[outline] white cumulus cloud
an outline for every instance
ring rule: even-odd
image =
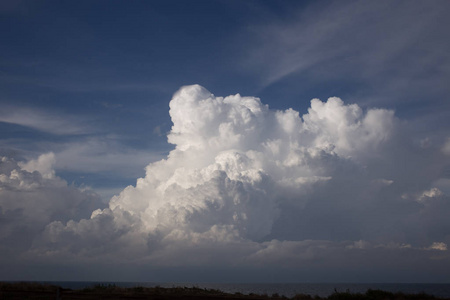
[[[141,233],[143,237],[150,236],[148,243],[163,243],[164,240],[189,236],[193,234],[210,236],[212,229],[225,239],[258,241],[270,235],[274,224],[279,218],[284,205],[303,206],[308,200],[309,194],[338,175],[338,168],[349,168],[361,173],[353,160],[363,159],[369,155],[368,149],[376,150],[378,145],[388,139],[395,122],[393,111],[377,109],[365,113],[356,105],[346,105],[338,98],[330,98],[326,103],[314,98],[307,114],[302,116],[294,110],[272,111],[257,98],[240,96],[216,97],[200,85],[182,87],[174,96],[170,104],[170,114],[174,124],[167,140],[176,146],[166,159],[150,164],[145,178],[138,179],[136,186],[130,186],[110,200],[109,209],[93,214],[92,219],[77,223],[51,225],[52,233],[69,231],[83,239],[78,227],[90,223],[94,224],[107,217],[109,223],[127,227],[123,235]]]
[[[325,101],[313,99],[307,113],[302,115],[293,109],[272,110],[255,97],[244,97],[238,94],[226,97],[216,97],[200,85],[184,86],[173,96],[169,111],[173,124],[167,140],[175,146],[166,158],[148,165],[145,176],[111,199],[107,208],[83,209],[83,214],[66,214],[70,207],[75,210],[89,198],[85,193],[73,189],[53,174],[51,166],[54,162],[54,155],[48,154],[19,166],[5,160],[11,166],[3,171],[0,179],[12,197],[25,197],[25,190],[40,191],[17,211],[3,195],[3,214],[15,212],[22,218],[34,218],[35,207],[47,212],[38,214],[42,219],[33,235],[27,257],[71,259],[75,261],[108,262],[124,261],[163,267],[228,266],[255,268],[271,265],[285,268],[304,265],[314,266],[314,261],[325,260],[333,267],[359,256],[351,265],[357,267],[356,262],[367,265],[368,255],[387,268],[389,264],[380,262],[384,254],[401,263],[404,251],[410,251],[426,265],[428,249],[443,250],[450,241],[448,215],[450,200],[446,194],[430,186],[438,177],[439,172],[428,171],[417,174],[411,171],[438,164],[440,149],[432,147],[425,149],[408,141],[392,110],[372,109],[365,111],[355,104],[346,104],[336,96]],[[418,198],[409,194],[427,198],[427,205],[409,200]],[[58,200],[59,193],[71,191],[75,201],[66,196]],[[54,185],[53,195],[41,185]],[[410,160],[411,156],[423,159]],[[29,216],[22,215],[29,209]],[[411,264],[405,257],[404,264]]]

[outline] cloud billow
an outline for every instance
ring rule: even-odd
[[[307,113],[302,116],[296,110],[274,111],[257,98],[240,96],[216,97],[200,85],[184,86],[174,95],[169,107],[173,125],[167,140],[175,146],[167,158],[147,165],[145,177],[137,180],[136,186],[129,186],[111,199],[107,208],[94,210],[88,218],[50,220],[42,232],[36,233],[30,252],[40,257],[47,253],[79,260],[131,261],[160,266],[210,266],[215,265],[249,267],[273,265],[286,267],[313,264],[318,258],[329,262],[331,267],[351,257],[365,255],[378,261],[381,254],[401,258],[406,250],[421,258],[425,266],[429,253],[441,253],[439,257],[448,261],[447,248],[450,224],[443,216],[449,207],[449,197],[431,184],[439,178],[431,172],[422,174],[422,185],[407,185],[408,180],[415,181],[419,175],[409,174],[410,168],[436,164],[445,154],[438,148],[426,149],[404,143],[402,124],[389,109],[370,109],[364,112],[357,104],[346,105],[340,98],[330,98],[325,102],[313,98]],[[418,152],[424,161],[411,161],[407,167],[400,164],[402,157],[418,157]],[[50,177],[55,178],[49,170],[41,167]]]
[[[53,221],[67,222],[71,220],[78,220],[89,217],[89,211],[102,206],[99,196],[90,191],[82,191],[76,187],[70,186],[63,180],[55,175],[52,167],[55,162],[55,157],[53,153],[49,153],[40,156],[38,160],[32,160],[26,163],[19,163],[6,157],[1,158],[0,165],[0,253],[4,253],[4,258],[28,250],[32,245],[36,237],[44,231],[46,226]]]

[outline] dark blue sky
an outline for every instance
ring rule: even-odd
[[[272,230],[262,237],[250,239],[256,243],[271,240],[355,242],[356,248],[387,244],[387,240],[416,249],[444,248],[440,243],[450,243],[448,223],[432,222],[448,210],[450,137],[450,40],[448,36],[450,5],[449,1],[181,1],[10,1],[0,2],[0,155],[14,159],[23,172],[37,171],[47,180],[54,180],[51,170],[71,188],[92,192],[92,197],[100,197],[105,207],[111,197],[146,175],[145,167],[150,163],[160,161],[160,165],[149,167],[146,179],[164,177],[158,170],[175,146],[166,138],[174,123],[169,114],[169,103],[179,88],[198,83],[219,98],[234,95],[258,97],[273,110],[291,109],[311,117],[310,135],[289,139],[292,149],[309,149],[311,158],[319,147],[328,158],[308,165],[316,171],[303,171],[295,180],[329,180],[340,174],[323,192],[293,192],[280,198],[298,197],[306,200],[301,209],[289,201],[277,204]],[[179,150],[185,143],[209,138],[212,131],[199,131],[191,135],[186,135],[184,120],[200,121],[207,116],[197,107],[189,107],[182,111],[186,115],[172,132]],[[259,149],[251,142],[269,148],[288,137],[272,135],[273,120],[269,118],[258,125],[267,135],[233,148],[245,153]],[[358,180],[366,175],[371,184],[383,182],[391,187],[377,195],[379,202],[360,204],[347,199],[363,199],[374,192]],[[310,111],[311,99],[318,98],[325,102],[330,97],[340,97],[346,105],[356,103],[363,114],[337,103],[311,109],[323,113],[315,115]],[[423,214],[417,213],[424,197],[440,199],[439,205]],[[175,177],[167,181],[167,186],[184,167],[179,154],[173,153],[170,158],[177,162],[164,168],[174,170]],[[387,112],[365,119],[364,113],[373,108],[388,109],[396,116],[392,119]],[[368,140],[378,140],[383,133],[390,137],[383,149],[370,146]],[[88,218],[95,206],[79,209],[85,212],[62,220]],[[383,216],[387,216],[386,226],[379,230],[385,238],[377,238],[375,226]],[[420,225],[411,225],[417,216],[423,228],[432,228],[416,237]],[[42,233],[47,223],[61,220],[53,216],[40,223]],[[14,197],[3,195],[3,212]],[[185,160],[186,170],[197,162],[194,156]],[[394,224],[402,229],[390,236],[388,228]],[[272,173],[269,167],[266,178],[275,178],[284,172]],[[291,169],[280,181],[286,183],[293,174]],[[438,270],[433,278],[442,282],[442,271]],[[193,95],[207,95],[194,87]],[[331,231],[328,225],[337,223],[342,224]],[[365,128],[365,135],[359,135],[358,126]],[[341,129],[348,125],[351,129],[344,135]],[[126,192],[118,203],[127,203]],[[331,195],[337,195],[337,200],[328,204]],[[376,269],[381,278],[386,268]],[[315,271],[319,279],[322,270],[318,267]],[[210,145],[219,142],[212,135]],[[412,203],[402,203],[406,199],[417,199]],[[12,167],[5,168],[10,179]],[[375,261],[383,256],[375,251]],[[245,271],[254,274],[253,265]],[[50,195],[60,195],[52,189]]]

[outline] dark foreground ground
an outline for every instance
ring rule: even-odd
[[[413,294],[393,293],[377,290],[369,290],[364,294],[345,292],[336,292],[326,298],[315,296],[300,294],[290,298],[277,295],[259,295],[255,294],[245,295],[238,293],[233,294],[225,293],[219,290],[181,287],[165,288],[159,287],[147,288],[143,287],[125,288],[119,287],[112,285],[105,286],[99,285],[89,288],[77,290],[63,289],[57,286],[34,283],[4,283],[0,282],[0,300],[21,299],[28,299],[32,300],[43,299],[70,300],[81,299],[85,300],[102,299],[116,300],[121,299],[130,299],[183,300],[204,299],[218,300],[222,299],[226,300],[259,299],[263,300],[272,299],[322,300],[388,300],[407,300],[411,299],[415,300],[440,299],[430,295],[424,294]]]

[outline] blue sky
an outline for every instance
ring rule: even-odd
[[[450,206],[450,39],[448,37],[450,4],[447,1],[4,1],[0,4],[0,155],[4,156],[2,218],[5,220],[3,238],[10,243],[14,239],[20,252],[30,263],[49,266],[43,274],[37,271],[25,276],[19,268],[13,279],[53,278],[59,259],[70,257],[72,262],[80,262],[73,279],[81,279],[94,253],[100,253],[92,241],[80,228],[100,218],[110,218],[114,224],[128,224],[128,233],[117,239],[138,241],[130,236],[145,234],[150,255],[139,247],[124,248],[106,241],[104,257],[117,258],[124,253],[137,253],[144,263],[159,269],[163,280],[169,280],[172,268],[192,269],[196,279],[215,278],[200,274],[215,274],[219,280],[229,280],[235,272],[200,258],[198,264],[185,263],[191,257],[153,265],[155,259],[163,257],[160,262],[181,257],[170,250],[185,239],[199,239],[198,248],[214,254],[209,258],[227,261],[228,256],[217,249],[228,249],[240,254],[246,263],[238,272],[266,281],[258,255],[274,263],[266,269],[286,274],[280,281],[309,280],[306,274],[296,279],[294,270],[286,271],[285,262],[309,266],[314,281],[336,281],[339,262],[329,261],[330,269],[314,264],[307,254],[295,258],[291,252],[307,253],[304,249],[327,249],[345,262],[351,258],[345,249],[366,249],[375,263],[384,257],[396,258],[412,250],[410,257],[418,257],[418,270],[431,274],[431,279],[415,276],[400,262],[396,273],[391,265],[383,264],[371,274],[371,266],[350,265],[344,281],[448,281],[442,266],[449,266],[450,224],[444,220]],[[146,271],[131,269],[123,277],[104,279],[149,280]],[[247,204],[226,209],[229,189],[237,192],[233,199],[250,199]],[[39,199],[53,212],[38,217],[25,214],[39,206]],[[1,249],[11,261],[24,259],[13,255],[15,242]],[[43,185],[36,199],[27,198],[24,191]],[[47,261],[38,252],[50,248],[59,254]],[[259,194],[261,181],[278,192]],[[71,232],[78,246],[73,246],[61,232]],[[22,224],[36,224],[21,237]],[[99,272],[87,279],[102,279],[109,271]],[[11,205],[14,199],[26,199],[23,207]],[[251,197],[269,197],[263,206]],[[120,219],[127,214],[137,218],[132,223]],[[218,172],[232,182],[222,186]],[[59,203],[58,197],[68,192],[68,202]],[[211,210],[211,203],[221,203],[223,210]],[[164,218],[174,218],[182,223],[165,224]],[[428,264],[428,259],[439,257],[442,263]],[[208,99],[208,107],[192,103]],[[215,236],[216,246],[211,246],[206,241]],[[390,188],[373,191],[379,184]],[[219,98],[239,94],[229,101]],[[214,270],[225,270],[223,279]],[[64,205],[74,214],[62,213]],[[170,254],[158,256],[154,249]],[[1,272],[0,279],[11,279]]]
[[[249,38],[255,37],[250,28],[253,23],[260,24],[262,16],[277,17],[270,6],[264,3],[215,2],[201,1],[194,3],[166,2],[140,3],[80,1],[76,3],[56,2],[39,3],[21,2],[5,4],[3,9],[2,28],[9,28],[4,33],[2,47],[2,103],[11,107],[9,111],[26,109],[42,116],[32,127],[20,124],[2,123],[4,135],[4,151],[10,151],[11,145],[16,145],[14,154],[21,158],[37,156],[40,152],[55,151],[66,143],[83,143],[88,140],[94,143],[105,143],[101,151],[111,150],[123,153],[138,151],[140,159],[128,175],[118,169],[97,177],[94,165],[88,174],[83,170],[60,167],[61,176],[77,183],[97,187],[104,186],[111,175],[123,187],[134,182],[137,175],[143,175],[143,167],[149,162],[165,155],[172,147],[166,143],[165,133],[170,130],[171,124],[168,114],[168,103],[173,93],[181,86],[200,82],[222,96],[239,92],[252,95],[262,91],[261,83],[256,71],[249,66],[243,68],[238,67],[248,61],[247,44]],[[39,128],[43,119],[55,120],[46,128]],[[310,99],[306,98],[305,107]]]
[[[171,127],[167,106],[173,93],[181,86],[198,83],[206,87],[216,95],[242,94],[256,96],[275,109],[293,108],[304,113],[311,99],[338,96],[352,103],[393,109],[406,118],[419,116],[427,119],[425,123],[438,129],[438,121],[444,122],[449,105],[446,100],[448,67],[446,29],[440,22],[445,22],[445,14],[435,17],[437,11],[428,5],[417,3],[409,5],[384,2],[369,8],[360,3],[309,2],[285,1],[281,3],[266,1],[221,1],[129,3],[118,1],[41,2],[7,1],[2,7],[2,41],[2,103],[5,107],[3,114],[32,112],[37,115],[34,126],[21,126],[20,121],[2,123],[2,152],[11,151],[20,158],[34,158],[42,152],[57,151],[67,143],[101,143],[100,149],[86,149],[88,155],[99,155],[105,150],[122,154],[139,151],[139,162],[126,174],[118,170],[98,170],[92,165],[89,170],[59,166],[60,175],[75,183],[104,188],[110,178],[123,187],[134,182],[137,175],[143,176],[143,164],[164,156],[172,147],[167,144],[165,134]],[[41,118],[52,122],[45,129]],[[406,11],[396,11],[400,5],[405,6]],[[109,171],[100,176],[97,171]]]

